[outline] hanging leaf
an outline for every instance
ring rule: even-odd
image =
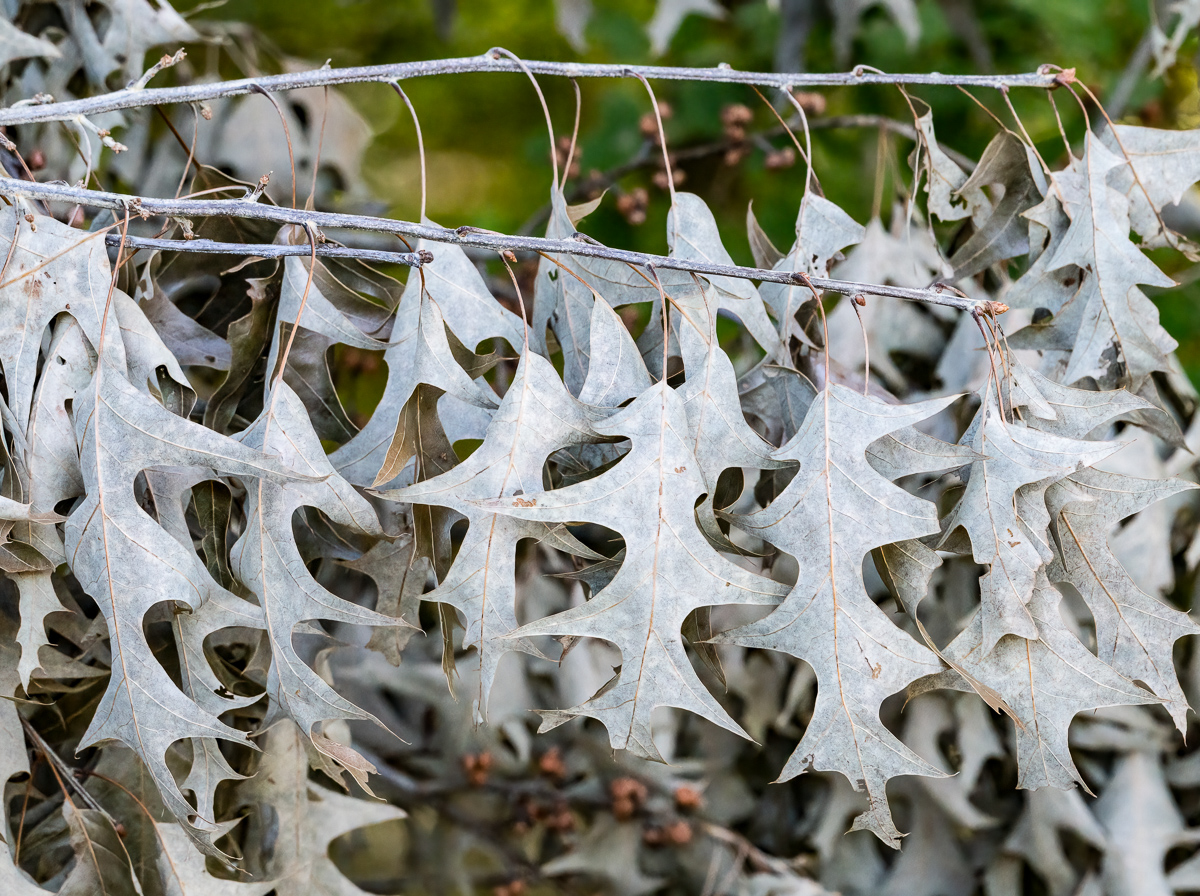
[[[1089,376],[1100,382],[1139,386],[1152,372],[1167,369],[1166,356],[1177,344],[1158,323],[1158,310],[1139,287],[1175,285],[1130,239],[1130,201],[1109,184],[1114,172],[1127,164],[1091,135],[1086,139],[1084,156],[1069,170],[1052,176],[1053,183],[1070,223],[1041,268],[1049,275],[1059,271],[1068,290],[1060,307],[1043,303],[1055,316],[1047,323],[1034,324],[1013,341],[1014,347],[1071,351],[1062,380],[1069,385]],[[1024,277],[1046,275],[1032,269]]]
[[[387,484],[400,473],[411,456],[412,430],[404,427],[405,410],[422,385],[453,396],[468,404],[489,409],[497,404],[495,396],[475,382],[455,357],[455,349],[469,353],[448,329],[440,308],[416,276],[402,296],[384,359],[388,366],[388,381],[381,401],[364,430],[330,456],[333,466],[351,483],[362,486]]]
[[[1129,680],[1141,682],[1163,700],[1178,728],[1184,732],[1188,704],[1174,672],[1173,646],[1180,637],[1200,633],[1200,628],[1184,613],[1139,589],[1109,547],[1109,533],[1116,523],[1152,504],[1196,486],[1179,480],[1147,480],[1086,468],[1052,486],[1045,497],[1053,518],[1060,557],[1050,569],[1051,581],[1071,584],[1083,598],[1095,619],[1097,656]]]
[[[1125,678],[1091,654],[1063,624],[1059,615],[1060,594],[1049,582],[1044,571],[1039,571],[1027,609],[1036,627],[1033,640],[1006,633],[989,652],[984,644],[983,610],[976,614],[963,632],[946,649],[947,656],[979,680],[998,691],[1014,712],[1019,788],[1034,789],[1048,786],[1063,789],[1084,783],[1072,759],[1067,740],[1067,730],[1074,715],[1106,706],[1138,705],[1158,702],[1152,695]],[[946,677],[952,682],[957,673],[949,672]]]
[[[868,598],[862,579],[862,560],[872,549],[896,540],[897,535],[914,538],[936,532],[936,509],[931,503],[911,496],[876,473],[866,459],[866,450],[875,440],[931,416],[950,402],[946,399],[903,406],[888,405],[839,386],[829,386],[816,397],[800,431],[774,454],[775,458],[800,462],[800,472],[768,507],[736,521],[744,528],[797,558],[801,574],[783,603],[767,618],[719,636],[717,641],[784,651],[808,662],[817,674],[818,690],[812,721],[780,776],[785,781],[809,769],[843,773],[858,790],[865,790],[870,807],[855,820],[854,829],[868,829],[889,845],[898,846],[899,834],[890,816],[885,790],[888,778],[903,774],[940,776],[941,772],[900,743],[879,720],[880,705],[886,697],[941,666],[936,655],[901,630]]]
[[[402,623],[338,598],[319,585],[308,570],[293,535],[293,516],[303,507],[316,507],[336,524],[376,537],[383,535],[371,505],[332,469],[298,397],[284,382],[277,382],[264,414],[237,438],[241,444],[277,458],[280,464],[307,477],[299,482],[258,480],[248,488],[245,533],[232,548],[232,568],[237,579],[255,595],[261,607],[273,658],[267,690],[279,704],[275,711],[287,714],[307,736],[317,735],[320,724],[344,718],[369,719],[368,715],[338,695],[297,653],[292,638],[303,623],[321,619],[363,625],[392,626]],[[336,768],[344,765],[354,773],[340,751],[332,752],[322,736],[314,741]]]
[[[515,566],[518,541],[533,538],[593,559],[601,559],[557,527],[481,509],[478,502],[540,492],[545,461],[557,449],[595,440],[592,428],[593,413],[569,395],[548,361],[531,352],[526,352],[480,447],[467,460],[447,472],[411,486],[380,494],[391,500],[445,506],[466,516],[470,526],[447,576],[424,599],[451,605],[468,619],[463,645],[476,647],[480,655],[480,691],[476,698],[481,711],[485,711],[500,657],[510,649],[541,653],[528,641],[507,638],[517,628]]]
[[[181,820],[194,816],[163,759],[170,744],[189,737],[219,737],[244,743],[246,737],[191,701],[175,684],[152,653],[143,628],[143,618],[157,603],[176,602],[194,611],[222,590],[211,578],[193,550],[186,549],[142,510],[134,500],[133,483],[137,474],[152,466],[198,466],[230,475],[285,481],[299,475],[274,460],[191,422],[175,416],[129,384],[110,359],[115,352],[107,346],[89,388],[78,399],[75,416],[86,496],[71,514],[66,525],[66,553],[70,567],[84,590],[97,602],[108,629],[117,663],[95,715],[82,740],[82,747],[112,738],[123,742],[139,755],[158,785],[166,806]],[[213,847],[200,828],[187,828],[210,851]]]
[[[626,437],[634,442],[629,454],[608,471],[588,481],[556,490],[479,503],[493,512],[546,523],[593,522],[615,529],[625,538],[626,556],[612,582],[584,605],[518,628],[510,637],[579,635],[612,641],[622,653],[622,665],[612,681],[588,701],[568,709],[542,711],[544,731],[582,715],[598,719],[608,728],[611,746],[646,758],[662,760],[651,733],[651,716],[657,706],[679,706],[740,735],[741,730],[699,682],[684,652],[681,631],[688,614],[706,605],[740,603],[771,605],[785,592],[783,586],[734,565],[711,549],[695,524],[692,507],[706,489],[696,458],[684,437],[688,430],[682,398],[661,381],[594,429],[601,435]]]
[[[263,878],[270,880],[278,896],[348,896],[366,893],[347,879],[329,856],[330,844],[340,836],[363,827],[403,818],[405,813],[393,806],[352,798],[309,782],[302,732],[286,720],[270,728],[263,739],[263,758],[254,776],[239,785],[236,797],[238,805],[255,808],[256,814],[250,822],[260,833],[254,840],[261,847],[251,859]],[[273,826],[268,841],[266,826]]]

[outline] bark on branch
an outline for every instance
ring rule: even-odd
[[[435,75],[477,72],[521,72],[518,64],[491,51],[480,56],[334,69],[326,68],[309,71],[165,88],[130,88],[79,100],[19,105],[0,110],[0,126],[67,120],[120,109],[175,103],[192,103],[260,91],[273,92],[350,83],[388,82]],[[860,67],[846,73],[771,73],[739,71],[728,67],[703,68],[639,65],[591,64],[528,60],[524,64],[535,74],[573,78],[620,78],[641,76],[650,79],[733,83],[784,89],[875,84],[971,86],[996,88],[1027,87],[1052,88],[1058,83],[1054,74],[1029,73],[1005,75],[982,75],[923,73],[880,73]]]
[[[497,251],[529,252],[602,258],[644,268],[687,271],[695,274],[808,286],[845,295],[871,295],[898,298],[987,313],[1000,313],[1008,308],[998,303],[971,299],[940,283],[924,290],[822,278],[809,278],[801,273],[724,265],[605,247],[578,233],[574,239],[559,240],[501,234],[472,227],[448,228],[384,218],[279,207],[244,199],[216,200],[183,199],[167,200],[85,189],[61,183],[39,183],[4,177],[0,178],[0,196],[22,196],[126,212],[146,218],[153,216],[177,218],[227,217],[263,220],[279,224],[306,225],[385,233],[397,236]],[[345,249],[343,257],[377,250]],[[186,250],[194,241],[176,241],[175,249]]]

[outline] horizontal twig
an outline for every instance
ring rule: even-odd
[[[89,98],[0,109],[0,126],[64,120],[121,109],[175,103],[191,103],[250,93],[259,89],[269,92],[352,83],[388,82],[435,75],[477,72],[522,72],[516,62],[490,52],[480,56],[337,69],[329,68],[228,81],[162,88],[126,89]],[[576,78],[622,78],[640,75],[648,79],[733,83],[784,89],[868,84],[949,85],[1003,88],[1018,87],[1055,87],[1055,74],[974,75],[930,73],[880,73],[860,67],[846,73],[772,73],[739,71],[728,67],[705,68],[635,65],[590,64],[529,60],[524,63],[535,74]]]
[[[574,239],[561,240],[507,235],[465,226],[455,229],[377,217],[286,208],[244,199],[218,200],[179,199],[167,200],[90,190],[61,183],[37,183],[0,176],[0,196],[32,196],[45,201],[57,201],[124,212],[146,217],[161,216],[170,218],[225,217],[262,220],[299,226],[334,227],[388,233],[399,236],[503,252],[530,252],[602,258],[638,267],[685,271],[711,277],[715,276],[807,286],[846,295],[875,295],[942,305],[969,311],[1000,311],[998,303],[975,301],[946,286],[917,289],[804,276],[800,273],[718,264],[611,248],[593,242],[579,233]]]
[[[275,258],[291,256],[311,256],[312,248],[306,244],[287,245],[279,244],[251,244],[223,242],[200,238],[189,240],[160,239],[126,236],[123,243],[127,248],[201,253],[208,254],[226,254],[250,257]],[[344,258],[379,263],[388,263],[418,267],[433,260],[432,252],[398,252],[353,248],[335,245],[317,244],[316,255],[320,257]],[[123,242],[119,234],[111,233],[106,236],[106,243],[111,246],[118,246]]]

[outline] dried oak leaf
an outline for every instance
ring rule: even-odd
[[[293,516],[303,507],[317,508],[336,524],[369,536],[383,536],[373,506],[333,469],[298,396],[283,382],[277,382],[261,417],[237,437],[238,442],[277,459],[280,464],[305,476],[303,481],[256,479],[247,489],[245,530],[231,551],[232,570],[239,581],[255,595],[262,610],[272,658],[267,689],[277,703],[273,711],[290,716],[329,761],[334,776],[342,765],[357,777],[360,764],[355,757],[329,745],[317,729],[324,721],[372,718],[336,693],[297,653],[292,638],[306,621],[323,620],[386,627],[408,624],[336,597],[313,578],[299,549],[293,529]]]
[[[179,689],[152,653],[143,628],[143,618],[157,605],[168,602],[198,613],[217,594],[237,601],[213,580],[193,549],[183,546],[143,510],[135,498],[133,483],[139,473],[156,466],[195,466],[254,481],[264,477],[278,483],[301,476],[274,459],[173,414],[131,385],[113,359],[118,353],[107,344],[91,383],[76,399],[75,420],[86,496],[66,522],[66,560],[82,588],[95,600],[108,628],[113,658],[111,678],[80,745],[85,747],[110,738],[123,742],[139,755],[157,784],[168,809],[180,820],[189,819],[188,830],[207,849],[212,850],[210,820],[194,818],[195,810],[182,795],[164,758],[170,744],[188,738],[219,737],[245,743],[245,734],[224,724]],[[117,324],[112,314],[106,340],[112,340]]]
[[[1200,628],[1188,615],[1140,589],[1109,547],[1109,534],[1119,521],[1159,501],[1198,486],[1182,480],[1148,480],[1089,468],[1080,471],[1051,486],[1046,495],[1060,552],[1048,572],[1054,583],[1069,583],[1079,592],[1094,617],[1098,657],[1126,678],[1140,682],[1161,698],[1182,734],[1189,706],[1174,669],[1173,648],[1178,638],[1200,633]]]
[[[1102,707],[1158,703],[1158,699],[1117,672],[1086,649],[1075,634],[1067,629],[1058,611],[1062,596],[1050,583],[1044,569],[1038,569],[1027,611],[1036,627],[1034,640],[1006,633],[989,652],[983,637],[982,610],[976,613],[964,631],[943,651],[952,662],[999,692],[1014,714],[1019,789],[1035,789],[1048,786],[1064,789],[1083,782],[1069,753],[1068,731],[1072,718],[1078,713]],[[941,686],[968,688],[955,671],[941,675]]]
[[[477,696],[481,712],[485,710],[500,657],[511,649],[540,653],[529,641],[507,638],[518,626],[516,615],[516,550],[519,540],[534,538],[579,555],[601,560],[558,526],[505,515],[481,508],[476,502],[541,491],[545,460],[559,448],[594,441],[593,411],[571,397],[548,360],[527,350],[480,447],[468,458],[450,471],[402,489],[380,492],[384,498],[418,504],[438,504],[465,515],[470,525],[447,575],[424,599],[452,605],[467,618],[464,646],[475,646],[480,652],[480,690]]]
[[[599,435],[630,438],[632,450],[611,468],[593,479],[557,490],[480,503],[490,511],[541,522],[593,522],[615,529],[625,538],[627,555],[610,583],[585,604],[519,628],[509,636],[517,639],[535,635],[599,637],[618,646],[623,664],[612,680],[589,700],[569,709],[543,711],[543,731],[581,715],[599,719],[608,729],[611,746],[648,758],[662,760],[651,733],[651,716],[658,705],[685,708],[737,734],[743,732],[698,680],[684,651],[681,630],[688,615],[702,607],[723,604],[774,605],[787,588],[733,564],[711,548],[696,525],[693,506],[707,488],[689,443],[686,412],[679,394],[661,382],[594,428]]]
[[[937,532],[937,512],[931,502],[912,496],[877,473],[865,455],[872,442],[936,414],[954,398],[892,406],[835,384],[817,395],[798,434],[774,453],[777,458],[800,462],[800,471],[768,507],[736,520],[740,526],[798,558],[800,576],[782,604],[767,618],[716,637],[716,641],[784,651],[806,661],[817,673],[818,691],[812,721],[779,777],[785,781],[811,768],[841,773],[868,796],[869,808],[855,820],[854,829],[867,829],[894,847],[900,836],[890,816],[884,787],[890,777],[906,774],[941,776],[942,772],[908,749],[888,731],[878,716],[885,698],[942,666],[937,656],[894,624],[868,596],[862,578],[863,558],[876,547]]]

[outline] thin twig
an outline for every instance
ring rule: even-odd
[[[59,774],[61,780],[70,785],[71,787],[89,808],[100,813],[109,821],[114,822],[109,814],[82,785],[75,776],[75,770],[65,763],[41,736],[29,721],[22,716],[21,720],[22,726],[38,751],[44,756],[50,765]]]
[[[250,91],[263,95],[273,105],[281,123],[289,156],[289,163],[291,174],[291,207],[296,208],[297,174],[292,140],[287,119],[277,100],[269,92],[256,85]]]
[[[500,251],[541,252],[602,258],[638,266],[652,265],[661,270],[680,270],[699,274],[806,286],[810,283],[817,289],[847,295],[864,294],[899,298],[969,310],[997,304],[977,301],[942,288],[915,289],[821,278],[809,278],[799,273],[710,263],[606,247],[580,234],[573,239],[560,240],[506,235],[471,227],[453,229],[377,217],[292,209],[242,200],[165,200],[83,189],[60,183],[33,183],[0,176],[0,195],[34,197],[130,212],[145,216],[246,218],[301,226],[336,227],[409,236],[435,242]]]
[[[423,222],[426,220],[427,200],[427,177],[426,158],[422,131],[419,118],[411,101],[398,82],[392,82],[391,85],[403,102],[408,110],[414,125],[417,143],[420,172],[420,195],[419,220]]]
[[[655,167],[659,164],[657,153],[651,152],[652,141],[645,141],[632,158],[603,172],[591,174],[581,179],[578,185],[566,198],[569,204],[587,197],[595,190],[606,188],[628,174],[643,169]],[[916,142],[919,138],[916,129],[908,123],[877,114],[852,114],[808,119],[808,129],[813,130],[868,128],[881,128]],[[728,138],[678,149],[671,154],[676,165],[722,155],[748,140],[757,141],[761,138],[772,138],[784,135],[788,129],[803,124],[798,117],[781,125],[777,125],[747,134],[745,141]],[[551,212],[551,203],[547,202],[527,219],[517,232],[521,234],[532,233],[536,227],[548,219]],[[977,165],[974,159],[948,146],[941,146],[942,151],[969,174]]]
[[[309,245],[252,244],[232,243],[203,239],[181,240],[147,238],[128,236],[123,240],[126,248],[168,251],[191,252],[205,254],[225,254],[249,257],[275,258],[294,256],[311,256]],[[323,244],[317,246],[316,256],[361,260],[370,262],[399,264],[413,268],[432,261],[432,254],[428,252],[405,253],[377,250],[361,249]],[[109,234],[106,238],[107,246],[121,246],[121,237],[117,234]]]
[[[270,92],[353,83],[385,82],[437,75],[476,72],[521,72],[519,64],[489,52],[480,56],[334,69],[324,68],[310,71],[166,88],[126,89],[84,99],[0,109],[0,126],[71,119],[80,114],[89,115],[127,108],[187,102],[198,102],[251,93],[257,88]],[[930,73],[890,73],[870,72],[861,67],[845,73],[772,73],[739,71],[726,66],[711,68],[577,63],[525,60],[524,64],[535,74],[576,78],[622,78],[640,75],[650,79],[748,84],[777,88],[791,88],[877,84],[958,85],[1000,88],[1013,87],[1052,88],[1056,82],[1053,74],[1029,73],[1002,75],[977,75]]]

